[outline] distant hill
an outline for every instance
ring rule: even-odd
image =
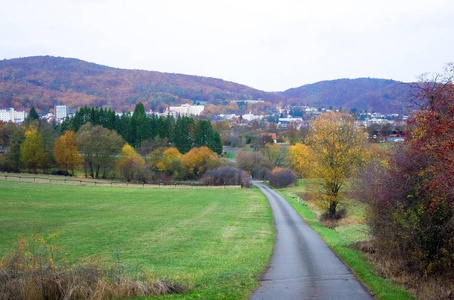
[[[150,71],[118,69],[87,62],[78,59],[46,56],[38,56],[4,60],[0,61],[0,108],[12,107],[18,110],[29,110],[33,105],[40,113],[45,113],[56,104],[67,104],[73,110],[85,105],[111,108],[116,111],[132,111],[137,102],[141,101],[147,109],[160,110],[168,105],[202,101],[217,104],[227,104],[227,100],[242,100],[261,99],[267,101],[326,107],[379,111],[385,113],[402,112],[404,106],[408,103],[409,85],[391,80],[365,78],[324,81],[299,87],[276,93],[265,92],[243,85],[215,78]]]
[[[13,107],[17,110],[28,110],[33,106],[42,112],[46,112],[56,104],[68,104],[72,110],[85,105],[91,106],[106,107],[119,111],[126,110],[132,111],[136,103],[140,101],[145,105],[146,109],[158,109],[170,104],[177,104],[191,101],[205,101],[217,103],[225,99],[245,100],[250,99],[261,99],[273,102],[281,100],[283,96],[258,90],[239,84],[218,79],[198,76],[165,73],[150,71],[117,69],[86,62],[79,59],[45,56],[37,56],[0,61],[0,108]]]
[[[391,80],[367,78],[359,78],[357,79],[342,79],[320,82],[290,89],[280,93],[287,98],[290,103],[295,103],[327,108],[331,106],[337,109],[341,107],[348,109],[355,108],[359,110],[366,110],[370,112],[376,111],[384,113],[401,113],[409,104],[409,99],[411,91],[410,85],[405,83]]]

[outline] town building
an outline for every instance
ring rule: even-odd
[[[15,111],[14,108],[9,108],[7,109],[0,109],[0,121],[7,122],[12,121],[10,122],[17,123],[23,123],[28,114],[24,111]]]
[[[242,117],[243,120],[250,121],[263,119],[263,116],[259,115],[255,115],[251,113],[253,112],[249,112],[248,114],[243,114]]]
[[[294,124],[298,125],[298,129],[300,127],[303,122],[303,119],[299,117],[292,117],[290,116],[286,118],[280,118],[278,119],[279,121],[278,125],[281,127],[286,127],[290,124]]]
[[[66,105],[55,105],[54,108],[54,115],[57,121],[59,121],[65,119],[68,115],[68,106]]]
[[[237,102],[252,103],[250,104],[257,103],[263,103],[266,101],[262,100],[232,100],[229,102],[239,103]]]
[[[172,115],[176,117],[179,115],[184,115],[189,116],[191,115],[195,116],[199,116],[202,112],[204,110],[204,106],[202,105],[194,105],[184,104],[180,106],[169,106],[164,113],[164,115],[168,115],[168,114]]]

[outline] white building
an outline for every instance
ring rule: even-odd
[[[286,118],[279,118],[279,123],[277,124],[281,127],[288,127],[286,126],[290,124],[294,124],[298,127],[296,128],[300,128],[303,122],[303,119],[299,117],[292,117],[290,116]]]
[[[252,103],[263,103],[266,101],[262,100],[232,100],[229,102],[233,102],[237,103],[239,102]]]
[[[68,106],[66,105],[55,105],[54,108],[54,114],[56,119],[59,120],[65,119],[68,115]]]
[[[170,114],[175,116],[182,115],[192,115],[197,116],[201,114],[204,109],[204,105],[194,105],[184,104],[180,106],[172,106],[168,107],[164,113],[165,115]]]
[[[8,109],[0,109],[0,120],[4,122],[8,122],[11,121],[15,123],[19,123],[24,122],[25,118],[27,117],[27,113],[24,111],[15,111],[14,108],[10,108]]]
[[[242,115],[243,120],[245,120],[250,121],[263,119],[263,116],[259,115],[255,115],[251,113],[253,112],[250,112],[247,114]]]

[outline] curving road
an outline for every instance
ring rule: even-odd
[[[250,300],[305,299],[334,299],[338,300],[349,299],[374,299],[366,289],[362,286],[351,272],[339,259],[318,235],[307,225],[293,208],[284,198],[274,191],[261,183],[254,183],[267,197],[272,208],[277,234],[274,252],[267,271],[261,278],[261,286],[251,295]]]

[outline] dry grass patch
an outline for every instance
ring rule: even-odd
[[[184,292],[188,289],[182,285],[172,283],[167,280],[154,280],[150,277],[142,273],[133,277],[120,262],[110,266],[100,260],[93,260],[85,262],[80,261],[74,264],[67,261],[59,249],[47,243],[42,237],[30,244],[25,238],[21,240],[17,250],[9,254],[4,255],[0,264],[0,300],[13,300],[76,299],[80,300],[91,299],[101,299],[130,298],[144,296],[180,293]]]
[[[454,272],[448,276],[420,276],[415,272],[412,273],[404,270],[408,270],[408,266],[406,266],[404,261],[394,257],[390,258],[389,255],[379,252],[372,241],[364,241],[355,244],[355,248],[361,251],[375,267],[377,272],[382,276],[391,279],[398,284],[402,286],[418,299],[431,300],[450,300],[454,299]]]

